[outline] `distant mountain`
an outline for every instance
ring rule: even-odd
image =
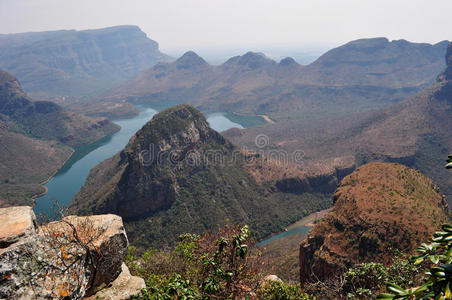
[[[223,134],[233,142],[251,149],[256,149],[255,137],[260,134],[265,134],[270,141],[268,151],[274,148],[292,153],[296,151],[303,151],[304,155],[299,163],[308,174],[312,169],[326,175],[331,174],[330,168],[340,162],[347,164],[351,168],[375,160],[395,162],[399,162],[418,169],[438,183],[443,193],[452,195],[452,179],[443,168],[444,160],[452,149],[452,44],[449,44],[446,57],[447,67],[438,77],[436,82],[419,93],[408,98],[402,102],[381,110],[344,116],[339,116],[316,120],[301,120],[283,121],[265,126],[240,130],[231,130]]]
[[[411,253],[422,242],[429,238],[447,220],[448,208],[442,197],[431,180],[419,172],[399,164],[381,163],[370,163],[361,167],[342,180],[335,194],[333,209],[321,220],[316,224],[300,247],[300,279],[302,283],[334,278],[356,264],[364,262],[377,262],[389,264],[394,256],[394,251],[399,250],[404,253]]]
[[[0,205],[4,206],[8,204],[14,205],[27,203],[32,196],[43,192],[44,188],[40,184],[46,180],[57,171],[74,150],[69,147],[75,147],[85,144],[91,143],[117,131],[119,127],[105,118],[93,118],[66,111],[55,103],[43,101],[33,101],[25,94],[16,78],[8,73],[0,70],[0,142],[1,146],[0,153],[0,200]]]
[[[123,217],[129,238],[134,244],[142,248],[152,245],[157,246],[174,243],[180,234],[187,232],[201,233],[228,222],[250,224],[258,239],[280,229],[308,213],[328,206],[328,197],[309,193],[282,192],[267,178],[257,170],[272,167],[267,161],[260,159],[258,154],[246,154],[233,145],[210,127],[202,114],[193,107],[186,105],[179,105],[163,111],[158,114],[133,136],[123,151],[101,163],[92,169],[86,183],[75,197],[69,209],[71,213],[83,214],[102,213],[115,213]],[[282,176],[284,166],[280,166],[280,175],[273,172],[273,177]],[[255,167],[252,167],[250,158],[254,158]]]
[[[158,62],[171,60],[168,56],[160,52],[157,43],[149,38],[136,26],[118,26],[103,29],[78,31],[74,30],[68,30],[0,35],[0,68],[4,69],[18,78],[24,87],[25,91],[35,99],[42,100],[50,99],[66,105],[73,100],[85,96],[91,96],[134,77],[141,71],[146,69]]]
[[[145,71],[132,80],[98,97],[96,103],[120,103],[127,101],[135,104],[162,105],[169,106],[176,103],[188,103],[205,110],[226,111],[255,114],[269,114],[275,119],[296,118],[308,118],[375,109],[400,101],[432,83],[437,75],[444,67],[444,56],[448,42],[444,41],[434,45],[413,43],[402,40],[389,42],[386,38],[375,38],[354,41],[329,51],[310,65],[302,66],[298,64],[291,58],[285,58],[278,63],[258,53],[249,52],[241,56],[236,56],[219,66],[211,66],[191,50],[173,63],[161,63]]]

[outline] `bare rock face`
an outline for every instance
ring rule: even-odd
[[[68,216],[59,221],[50,223],[38,229],[35,224],[31,208],[14,207],[9,209],[8,222],[0,222],[0,232],[6,232],[9,225],[14,224],[17,234],[14,238],[10,232],[9,239],[10,243],[6,248],[0,249],[0,298],[14,299],[61,298],[79,299],[90,294],[99,287],[108,284],[115,279],[121,271],[121,267],[128,248],[128,240],[120,217],[113,215],[102,215],[86,217]],[[33,224],[28,227],[23,224]]]
[[[27,206],[0,208],[0,249],[5,248],[21,239],[37,233],[36,217],[31,207]]]
[[[64,235],[70,232],[68,239],[74,238],[79,239],[89,250],[93,254],[92,259],[93,268],[91,279],[91,287],[96,287],[104,283],[108,283],[115,279],[121,271],[121,265],[128,250],[128,239],[120,216],[110,214],[106,215],[97,215],[85,217],[71,216],[66,217],[59,221],[48,224],[47,227],[42,229],[43,232],[49,232],[59,235]]]
[[[395,163],[371,163],[360,167],[342,180],[335,194],[333,208],[311,231],[308,237],[300,246],[299,260],[300,266],[300,279],[302,283],[310,281],[323,280],[334,277],[355,264],[370,261],[380,262],[385,264],[390,262],[393,255],[389,249],[400,250],[405,253],[409,253],[432,234],[446,220],[447,204],[430,179],[417,171]]]
[[[123,263],[121,267],[121,272],[119,276],[109,285],[109,287],[101,290],[95,294],[89,297],[85,298],[85,300],[95,300],[99,299],[110,300],[126,300],[132,298],[130,297],[137,294],[146,287],[144,279],[136,276],[132,276],[127,266]]]

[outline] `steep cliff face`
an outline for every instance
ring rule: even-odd
[[[157,115],[133,136],[123,151],[95,167],[91,172],[86,183],[74,199],[70,208],[72,212],[86,214],[112,212],[124,217],[131,241],[139,247],[152,245],[156,246],[175,242],[179,234],[187,232],[203,232],[221,224],[228,222],[249,224],[256,233],[256,237],[262,237],[276,231],[312,211],[328,206],[327,197],[303,193],[284,192],[275,187],[275,181],[258,181],[256,176],[250,173],[246,155],[218,133],[210,128],[205,118],[199,111],[188,105],[179,105],[164,111]]]
[[[107,88],[111,88],[121,82],[135,76],[141,71],[160,61],[168,61],[169,57],[159,51],[157,43],[149,38],[137,26],[118,26],[103,29],[79,31],[71,30],[65,30],[50,32],[42,32],[0,35],[0,67],[15,75],[24,84],[24,89],[36,99],[42,99],[55,98],[63,104],[72,97],[84,96]]]
[[[347,268],[359,262],[372,261],[388,263],[392,256],[391,249],[398,249],[404,252],[409,253],[436,230],[441,224],[447,220],[447,204],[432,181],[419,172],[401,165],[392,163],[371,163],[360,167],[342,180],[334,196],[334,205],[331,211],[311,231],[308,237],[300,246],[300,278],[302,283],[317,279],[323,280],[336,275]]]

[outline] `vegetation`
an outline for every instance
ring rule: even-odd
[[[452,293],[452,224],[444,224],[441,231],[434,233],[429,243],[423,243],[415,250],[419,253],[410,259],[417,265],[422,265],[425,275],[423,284],[415,287],[403,288],[391,278],[390,283],[388,283],[387,288],[390,293],[384,293],[379,295],[377,299],[452,299]],[[452,169],[452,155],[449,154],[445,168]]]
[[[118,130],[118,126],[105,119],[87,117],[66,111],[56,104],[44,101],[33,101],[25,94],[16,78],[0,69],[0,135],[1,139],[0,172],[0,206],[24,204],[32,205],[31,197],[43,192],[43,187],[38,186],[56,172],[73,151],[72,147],[95,141]]]
[[[256,239],[260,239],[282,229],[312,212],[326,208],[332,203],[329,195],[307,193],[299,194],[280,191],[271,183],[257,181],[246,169],[248,163],[244,154],[218,133],[211,129],[202,114],[194,108],[187,105],[178,105],[159,113],[139,131],[121,153],[103,162],[92,169],[86,183],[75,197],[70,209],[74,214],[113,213],[123,216],[130,241],[141,252],[150,247],[174,246],[180,235],[187,232],[200,234],[217,226],[229,223],[236,224],[248,224]],[[144,164],[140,158],[142,153],[152,154],[149,164]],[[171,154],[178,154],[174,161],[168,158]],[[150,151],[149,147],[154,147],[154,152]],[[159,145],[165,145],[162,150]]]
[[[300,299],[314,299],[306,294],[302,293],[299,286],[286,284],[282,282],[263,282],[263,276],[259,271],[262,264],[259,253],[253,246],[249,230],[247,226],[242,227],[227,225],[201,236],[189,234],[181,235],[177,246],[172,250],[161,250],[151,249],[147,251],[140,257],[136,257],[136,249],[131,247],[126,261],[132,273],[145,278],[147,288],[135,298],[142,299],[276,299],[285,300]]]
[[[450,299],[452,296],[451,290],[452,274],[452,224],[446,224],[441,227],[443,231],[435,233],[429,243],[424,243],[417,249],[418,255],[413,256],[411,259],[415,265],[422,265],[425,272],[424,283],[413,288],[411,284],[409,288],[404,288],[390,277],[387,288],[390,293],[383,293],[379,295],[377,299]]]
[[[344,275],[344,284],[342,288],[342,294],[349,299],[356,299],[369,298],[379,292],[382,291],[387,281],[391,280],[400,285],[405,286],[409,286],[419,282],[419,275],[420,273],[417,266],[405,258],[407,256],[399,253],[393,259],[390,265],[386,266],[380,263],[371,262],[359,264],[347,270]]]

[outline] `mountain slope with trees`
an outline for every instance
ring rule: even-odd
[[[55,103],[43,101],[34,101],[25,94],[16,78],[0,69],[0,139],[2,147],[0,155],[0,205],[30,204],[32,196],[42,194],[46,190],[40,185],[55,173],[70,156],[73,151],[72,147],[78,146],[96,141],[119,130],[119,126],[104,118],[93,118],[66,111]]]
[[[230,223],[235,224],[246,223],[254,230],[256,238],[261,238],[274,232],[280,231],[285,226],[314,211],[327,207],[329,203],[329,197],[312,192],[304,193],[294,193],[280,190],[271,182],[257,181],[255,176],[250,174],[246,168],[250,160],[258,167],[267,163],[257,155],[244,153],[215,131],[211,129],[203,115],[196,109],[187,105],[179,105],[163,111],[158,114],[133,136],[124,150],[92,169],[86,183],[75,197],[69,209],[71,213],[83,214],[102,213],[116,213],[124,218],[129,237],[134,244],[141,249],[151,246],[174,245],[179,235],[186,232],[201,233],[214,228],[219,224]]]

